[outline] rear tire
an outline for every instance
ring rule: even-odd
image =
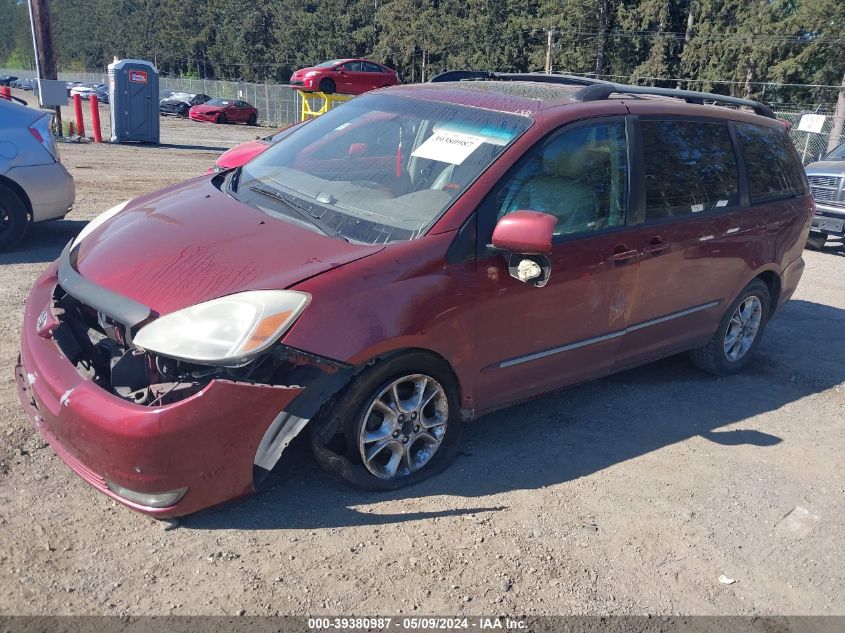
[[[718,376],[726,376],[739,372],[752,357],[759,344],[768,321],[771,300],[768,288],[760,279],[755,279],[744,289],[726,311],[712,339],[704,346],[690,352],[691,361],[699,369]]]
[[[251,113],[253,114],[250,114],[248,119],[247,124],[251,126],[255,126],[257,123],[257,116],[255,113]]]
[[[331,78],[325,78],[320,81],[319,86],[319,90],[325,94],[334,94],[336,90],[336,84]]]
[[[14,248],[22,241],[28,229],[29,223],[29,214],[25,204],[15,192],[0,183],[0,252]]]
[[[217,125],[218,124],[226,124],[227,122],[227,118],[225,114],[226,113],[222,113],[220,114],[219,114],[216,120]]]
[[[312,424],[311,443],[316,460],[321,467],[358,488],[373,491],[389,491],[413,485],[444,470],[456,457],[462,437],[460,401],[456,380],[450,368],[444,361],[424,352],[410,352],[378,363],[357,375],[343,391],[325,406]],[[391,401],[392,385],[397,383],[404,407],[394,408],[395,418],[374,413],[391,410],[383,404]],[[364,455],[369,452],[373,457],[365,464]],[[391,434],[387,426],[395,422],[396,427]],[[394,454],[401,455],[391,469]],[[400,413],[405,417],[404,422],[398,422]],[[370,439],[383,431],[386,435]],[[421,406],[414,408],[414,402],[419,402]]]

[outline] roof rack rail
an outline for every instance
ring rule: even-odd
[[[591,84],[579,91],[574,98],[580,101],[593,101],[606,99],[613,94],[649,95],[654,96],[663,96],[681,99],[689,103],[702,104],[708,101],[751,108],[758,115],[776,119],[776,116],[769,106],[756,101],[711,93],[678,89],[620,84],[609,82]]]
[[[490,71],[454,70],[441,73],[433,77],[429,82],[474,81],[482,80],[505,81],[530,81],[579,86],[584,86],[572,97],[579,101],[594,101],[607,99],[613,94],[620,94],[662,96],[681,99],[689,103],[703,104],[707,101],[751,108],[755,114],[773,119],[777,117],[768,105],[756,101],[711,93],[677,89],[621,84],[593,78],[563,74],[529,73],[502,73]]]

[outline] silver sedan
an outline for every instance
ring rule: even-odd
[[[60,162],[58,151],[52,132],[52,113],[20,105],[0,99],[0,252],[12,248],[22,240],[30,224],[65,217],[75,200],[75,185],[72,177]]]

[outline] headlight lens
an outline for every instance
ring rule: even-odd
[[[74,248],[81,243],[83,239],[108,220],[116,215],[123,210],[130,200],[126,200],[102,213],[91,221],[82,229],[73,242],[71,248]]]
[[[146,350],[179,359],[206,364],[238,365],[272,345],[294,322],[309,303],[310,295],[302,292],[283,290],[244,291],[189,307],[162,317],[143,327],[134,338],[135,345]]]

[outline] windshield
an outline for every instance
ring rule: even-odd
[[[321,63],[312,67],[316,68],[330,68],[335,66],[343,62],[345,60],[339,60],[335,59],[337,60],[332,60]]]
[[[211,106],[226,106],[230,105],[231,101],[229,100],[219,99],[211,99],[205,104]]]
[[[845,160],[845,143],[843,143],[840,145],[831,152],[824,157],[824,160]]]
[[[379,94],[359,96],[300,127],[242,168],[236,186],[229,186],[230,194],[240,200],[290,217],[289,204],[275,202],[266,191],[271,190],[288,203],[295,202],[333,228],[333,233],[350,241],[377,243],[414,239],[425,233],[466,189],[532,122],[526,117],[488,110]]]

